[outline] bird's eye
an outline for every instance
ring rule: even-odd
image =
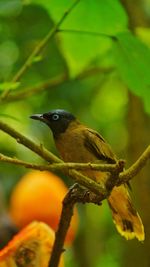
[[[59,115],[57,114],[53,114],[52,119],[53,120],[55,121],[59,119]]]

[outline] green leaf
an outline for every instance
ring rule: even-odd
[[[123,30],[127,27],[127,17],[125,12],[120,3],[120,1],[116,0],[81,0],[70,13],[66,18],[62,25],[63,29],[73,29],[77,30],[97,32],[112,35]],[[31,0],[35,3],[38,3],[45,7],[52,17],[55,22],[58,22],[63,15],[65,13],[75,0],[72,1],[68,0],[50,0],[52,1],[47,0],[43,1],[44,0]]]
[[[8,82],[3,82],[5,83],[0,83],[0,91],[11,90],[15,90],[19,87],[20,83],[21,82],[14,82],[16,83]]]
[[[64,56],[67,61],[71,75],[74,76],[82,71],[92,60],[98,56],[104,55],[110,49],[111,43],[111,39],[110,35],[114,35],[119,32],[125,30],[127,27],[127,18],[126,14],[118,0],[81,0],[70,13],[65,19],[60,28],[64,31],[59,35],[60,39],[61,51],[63,52]],[[37,3],[45,7],[56,24],[58,22],[68,8],[72,5],[72,1],[68,0],[50,0],[31,0],[35,3]],[[67,30],[85,31],[90,33],[88,34],[71,32],[67,32]],[[95,33],[99,33],[99,36],[93,36],[90,32]],[[103,36],[106,34],[107,38]]]
[[[135,93],[140,96],[144,96],[147,92],[149,90],[150,84],[150,49],[145,45],[138,39],[135,37],[129,32],[123,32],[116,35],[117,40],[114,44],[114,48],[115,60],[118,71],[123,80],[130,90],[131,90]]]

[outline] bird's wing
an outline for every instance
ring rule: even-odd
[[[109,144],[104,140],[102,136],[95,131],[91,129],[86,128],[84,132],[84,138],[85,136],[84,143],[85,145],[88,150],[92,152],[96,156],[98,160],[103,160],[107,162],[108,163],[116,163],[116,157],[114,153],[113,153]]]

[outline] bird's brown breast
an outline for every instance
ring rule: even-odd
[[[80,125],[76,125],[76,121],[70,125],[70,127],[64,132],[66,133],[61,134],[57,140],[55,140],[56,146],[59,152],[62,159],[66,162],[75,162],[79,163],[96,162],[98,161],[96,155],[89,151],[85,145],[85,141],[84,136],[85,126]],[[82,175],[83,174],[89,177],[94,180],[99,181],[106,177],[106,173],[103,173],[99,171],[87,170],[86,171],[82,171]]]
[[[71,124],[65,132],[66,133],[61,134],[57,140],[55,140],[56,146],[61,156],[64,161],[73,162],[92,162],[97,160],[96,156],[89,151],[88,150],[85,146],[84,132],[85,128],[85,127],[81,125],[77,127],[76,124],[77,123],[71,123]]]

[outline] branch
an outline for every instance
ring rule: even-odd
[[[94,203],[100,205],[102,200],[104,199],[104,195],[97,195],[92,193],[81,187],[77,184],[74,184],[70,189],[65,197],[63,201],[63,206],[59,224],[58,229],[56,233],[55,240],[50,260],[48,267],[57,267],[59,263],[59,261],[61,254],[64,250],[63,247],[66,235],[72,218],[74,205],[78,202],[85,203]]]
[[[0,161],[1,161],[17,165],[24,166],[25,168],[36,169],[42,171],[47,170],[52,171],[56,171],[60,170],[64,172],[64,171],[71,170],[88,170],[86,169],[94,170],[98,170],[104,172],[109,172],[113,175],[114,174],[118,174],[118,178],[117,185],[119,185],[123,183],[126,183],[139,173],[139,172],[145,165],[150,157],[150,147],[149,145],[146,149],[138,159],[131,167],[127,169],[122,172],[125,162],[124,160],[118,160],[117,164],[113,164],[89,163],[80,163],[66,162],[68,163],[63,162],[56,157],[55,158],[59,160],[60,163],[54,163],[46,165],[43,165],[35,164],[23,161],[16,158],[12,158],[4,155],[0,152]],[[52,155],[54,155],[50,152],[47,153]],[[48,152],[44,149],[46,153]]]
[[[52,89],[56,87],[66,81],[67,75],[62,75],[57,77],[44,82],[44,83],[37,85],[33,87],[26,88],[19,91],[18,90],[14,92],[15,91],[11,91],[5,98],[1,99],[4,103],[7,102],[17,101],[21,99],[24,99],[33,95],[44,91],[48,89]]]
[[[60,29],[59,27],[58,32],[63,33],[75,34],[88,35],[93,36],[97,36],[105,38],[108,38],[114,40],[115,36],[103,33],[91,31],[78,30],[70,29]]]
[[[90,163],[78,163],[70,162],[64,163],[66,162],[60,163],[56,163],[45,165],[43,165],[35,164],[23,161],[16,158],[12,158],[4,155],[5,154],[0,153],[0,161],[13,164],[18,165],[24,166],[25,168],[36,169],[42,171],[47,170],[52,171],[56,171],[60,170],[63,171],[75,169],[76,170],[88,170],[86,169],[95,170],[99,170],[103,172],[115,172],[120,168],[120,164],[124,163],[124,161],[123,160],[119,160],[116,164],[104,164],[98,163],[100,164]]]
[[[52,153],[50,152],[41,145],[38,145],[31,140],[20,133],[18,132],[13,128],[7,124],[1,121],[0,122],[0,128],[1,130],[9,135],[15,139],[19,143],[30,149],[30,150],[34,152],[44,159],[49,162],[62,162],[61,160]]]
[[[41,145],[38,145],[31,140],[20,133],[18,132],[10,126],[0,121],[0,129],[11,136],[12,137],[19,143],[30,149],[32,151],[39,155],[42,158],[49,162],[59,163],[63,163],[63,161],[57,157],[52,153],[46,149]],[[107,195],[107,191],[103,184],[102,186],[89,178],[74,170],[67,170],[63,172],[65,173],[65,174],[70,176],[75,182],[79,183],[87,188],[92,191],[98,194],[101,192],[102,194]]]
[[[6,103],[14,101],[17,101],[23,98],[24,99],[33,95],[39,93],[43,92],[48,89],[53,89],[66,81],[67,81],[67,74],[62,74],[62,75],[44,82],[44,83],[32,87],[26,88],[25,88],[19,91],[20,90],[13,91],[13,90],[4,98],[0,98],[1,102]],[[91,67],[93,68],[86,69],[74,78],[74,80],[81,80],[86,78],[90,76],[96,75],[102,73],[107,74],[113,71],[115,69],[112,67],[103,68],[97,67]]]
[[[125,183],[132,179],[135,176],[139,173],[141,169],[145,166],[147,162],[150,158],[150,145],[149,145],[138,159],[133,165],[123,172],[119,174],[118,185],[122,183],[122,182]]]
[[[63,207],[60,221],[52,253],[50,262],[48,267],[57,267],[58,265],[60,256],[63,250],[63,246],[65,238],[71,219],[73,212],[73,208],[76,202],[80,202],[84,203],[88,202],[98,204],[109,196],[111,191],[113,187],[125,183],[130,180],[143,168],[150,157],[150,145],[147,148],[135,163],[127,170],[123,171],[124,164],[123,160],[118,161],[117,164],[109,165],[111,164],[97,164],[87,163],[83,164],[75,163],[65,163],[50,152],[45,149],[42,145],[39,146],[29,139],[18,132],[8,125],[0,121],[0,129],[16,139],[17,142],[23,145],[31,150],[47,161],[49,162],[53,162],[53,164],[45,165],[47,166],[28,163],[17,159],[13,159],[0,154],[0,160],[2,161],[24,166],[30,168],[34,168],[42,170],[46,169],[57,170],[61,170],[72,178],[81,185],[85,187],[84,189],[77,185],[73,186],[66,196],[63,202]],[[97,183],[85,176],[73,169],[76,169],[82,170],[90,168],[103,171],[110,172],[109,180],[107,179],[106,185],[101,185]],[[90,191],[86,190],[87,187]]]
[[[79,2],[81,0],[76,0],[76,1],[72,3],[72,4],[68,10],[66,11],[58,22],[48,33],[38,44],[34,49],[23,65],[15,75],[12,80],[11,83],[15,83],[20,80],[20,79],[27,70],[32,64],[34,60],[35,57],[39,55],[42,50],[46,45],[50,39],[52,39],[54,35],[55,35],[58,30],[59,26],[61,26],[64,21],[66,18],[71,12]],[[1,100],[2,99],[6,98],[11,90],[9,89],[4,92],[5,93],[1,96]]]
[[[59,263],[60,257],[63,251],[64,251],[63,247],[65,240],[66,235],[71,221],[71,218],[73,214],[73,210],[75,203],[79,202],[84,203],[89,203],[87,202],[93,203],[99,205],[101,204],[101,201],[105,199],[104,195],[96,195],[82,188],[78,185],[75,184],[69,191],[65,198],[64,198],[62,211],[59,224],[58,229],[56,233],[55,240],[50,260],[48,267],[57,267]],[[127,170],[119,174],[119,178],[120,182],[118,185],[128,181],[133,177],[143,168],[146,163],[149,158],[150,160],[150,146],[148,146],[148,147],[135,163]],[[114,179],[112,179],[113,183]],[[114,184],[115,186],[115,181]]]
[[[114,71],[114,67],[110,66],[112,67],[89,67],[85,69],[75,77],[75,80],[79,80],[87,78],[87,77],[100,74],[100,73],[107,74],[112,73],[110,72]]]
[[[1,154],[0,159],[2,161],[9,162],[14,164],[21,165],[27,168],[30,168],[42,170],[62,170],[66,174],[70,176],[77,182],[88,188],[96,193],[101,192],[105,195],[107,195],[107,190],[103,186],[98,184],[92,180],[78,172],[73,169],[79,170],[90,169],[96,170],[107,171],[115,174],[116,180],[112,183],[120,184],[125,183],[133,178],[145,165],[147,161],[150,157],[150,146],[146,149],[137,161],[128,169],[122,172],[124,165],[124,161],[120,160],[115,164],[108,164],[76,163],[65,163],[60,159],[41,145],[38,145],[31,140],[15,130],[10,126],[1,121],[0,122],[0,129],[11,136],[11,137],[15,138],[17,142],[23,145],[31,150],[47,161],[53,163],[58,163],[60,164],[39,165],[26,162],[17,159],[13,159],[5,156]]]

